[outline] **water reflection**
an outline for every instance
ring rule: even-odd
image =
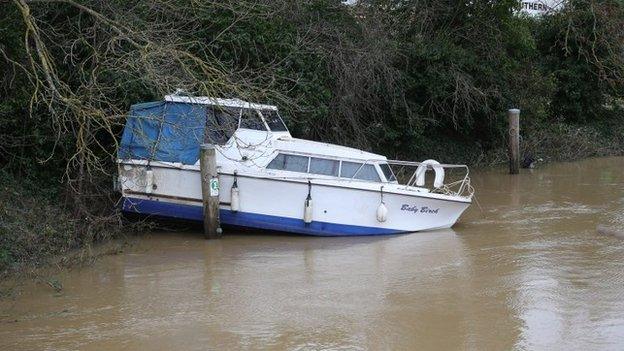
[[[92,267],[67,272],[61,278],[66,289],[59,295],[37,284],[14,301],[0,301],[0,348],[13,349],[97,350],[136,349],[166,350],[173,349],[367,349],[418,350],[461,349],[466,350],[549,349],[619,349],[624,343],[624,240],[594,235],[596,223],[624,224],[624,157],[552,165],[511,177],[500,171],[477,172],[474,178],[482,210],[474,205],[454,230],[395,236],[344,238],[321,238],[247,233],[227,236],[217,241],[204,241],[198,233],[152,233],[126,254],[104,258]]]

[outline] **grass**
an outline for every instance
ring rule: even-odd
[[[133,227],[123,228],[118,221],[100,221],[94,226],[94,220],[76,218],[67,207],[60,202],[56,191],[37,186],[25,181],[20,181],[5,172],[0,172],[0,277],[22,272],[31,268],[46,266],[53,262],[57,267],[87,261],[91,255],[91,245],[100,242],[107,242],[113,238],[119,237],[123,230],[130,231]]]
[[[55,255],[62,254],[77,246],[79,241],[76,234],[79,223],[73,219],[58,206],[43,195],[25,189],[24,185],[4,172],[0,177],[0,214],[2,214],[0,221],[0,272],[5,273],[11,270],[17,269],[25,264],[37,265],[42,263],[45,258]]]

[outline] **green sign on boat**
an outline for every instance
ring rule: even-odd
[[[211,178],[210,181],[210,196],[218,196],[219,194],[219,182],[218,178]]]

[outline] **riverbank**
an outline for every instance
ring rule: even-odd
[[[521,118],[521,158],[530,157],[536,160],[541,159],[539,163],[554,162],[569,162],[593,157],[616,156],[624,156],[624,115],[605,122],[580,125],[560,122],[546,123],[533,121]],[[432,158],[448,163],[468,164],[472,168],[489,168],[508,163],[508,152],[505,142],[506,135],[500,135],[498,145],[488,148],[478,142],[455,139],[449,139],[448,136],[441,135],[433,138],[417,152],[421,159]]]
[[[80,225],[79,220],[75,219],[56,202],[51,199],[58,196],[49,194],[45,188],[37,186],[29,182],[22,182],[7,173],[0,173],[0,211],[2,218],[0,225],[0,272],[6,274],[12,271],[18,271],[27,266],[38,266],[44,264],[51,257],[61,255],[81,245],[78,235]]]
[[[4,172],[0,172],[0,255],[0,278],[13,275],[36,276],[35,270],[45,266],[64,267],[87,263],[94,257],[119,250],[124,245],[120,244],[94,248],[94,245],[101,243],[110,243],[112,239],[123,239],[123,234],[135,230],[136,226],[123,227],[120,221],[118,225],[94,225],[93,220],[86,218],[77,218],[62,200],[59,189],[34,183],[28,180],[20,180]],[[111,210],[111,217],[115,215]]]

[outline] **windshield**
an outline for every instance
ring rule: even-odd
[[[287,131],[287,129],[279,115],[277,111],[275,110],[261,110],[261,113],[265,120],[271,131]]]
[[[247,109],[243,109],[240,120],[239,128],[242,128],[256,130],[267,130],[259,115],[257,110]]]
[[[215,144],[225,144],[233,134],[237,128],[239,117],[241,113],[241,109],[237,108],[218,106],[209,106],[206,111],[207,116],[206,125],[207,128],[206,133],[206,141]]]

